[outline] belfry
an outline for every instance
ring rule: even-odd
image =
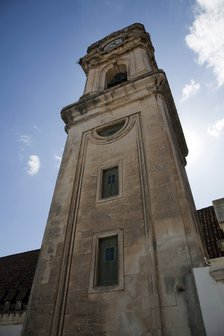
[[[203,250],[198,231],[195,208],[185,170],[187,146],[166,76],[163,70],[158,69],[154,56],[154,49],[149,36],[142,24],[136,23],[103,38],[89,47],[86,54],[79,62],[87,77],[84,92],[79,101],[63,108],[61,114],[68,135],[45,232],[22,336],[72,336],[77,335],[138,336],[177,336],[204,335],[204,328],[195,286],[192,269],[203,264]]]

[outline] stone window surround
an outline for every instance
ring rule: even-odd
[[[101,203],[110,201],[115,199],[120,198],[123,196],[123,175],[122,170],[123,172],[122,165],[122,160],[120,160],[110,163],[98,168],[97,177],[96,199],[96,203]],[[102,198],[102,194],[101,193],[102,189],[103,177],[103,172],[104,170],[112,168],[117,166],[118,168],[118,184],[119,182],[118,189],[118,195],[115,195],[110,197]]]
[[[93,236],[93,241],[92,248],[93,246],[92,257],[89,286],[89,294],[100,293],[110,291],[116,291],[123,290],[124,288],[124,264],[123,260],[124,256],[123,235],[123,229],[119,228],[118,229],[103,231],[104,232],[95,233]],[[97,286],[98,263],[99,244],[99,240],[103,238],[108,238],[113,236],[117,236],[118,238],[118,284],[114,285],[102,286]]]

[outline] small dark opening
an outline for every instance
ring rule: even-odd
[[[108,82],[107,87],[110,88],[123,82],[127,81],[127,72],[122,72],[118,73]]]
[[[122,128],[124,124],[124,119],[123,121],[109,126],[107,126],[102,129],[97,131],[97,133],[101,136],[105,137],[110,136],[116,133]]]

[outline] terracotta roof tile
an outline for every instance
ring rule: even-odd
[[[7,310],[12,310],[16,309],[16,302],[20,301],[22,302],[21,309],[25,309],[28,302],[30,290],[31,290],[34,275],[40,250],[35,250],[17,254],[3,257],[0,258],[0,311],[4,312]]]
[[[209,258],[216,258],[224,256],[224,252],[219,248],[219,241],[224,239],[224,233],[221,229],[218,222],[213,206],[210,206],[196,211],[201,225],[200,231],[203,237],[205,245],[205,247],[208,253]]]

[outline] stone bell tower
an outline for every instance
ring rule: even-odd
[[[194,336],[204,335],[204,329],[191,268],[202,265],[203,255],[195,217],[195,210],[185,170],[185,160],[188,150],[165,73],[157,67],[154,57],[154,50],[149,35],[142,24],[137,23],[114,33],[91,45],[80,63],[87,77],[84,94],[78,101],[64,108],[61,113],[68,136],[52,202],[32,291],[23,334],[27,336],[119,335]]]

